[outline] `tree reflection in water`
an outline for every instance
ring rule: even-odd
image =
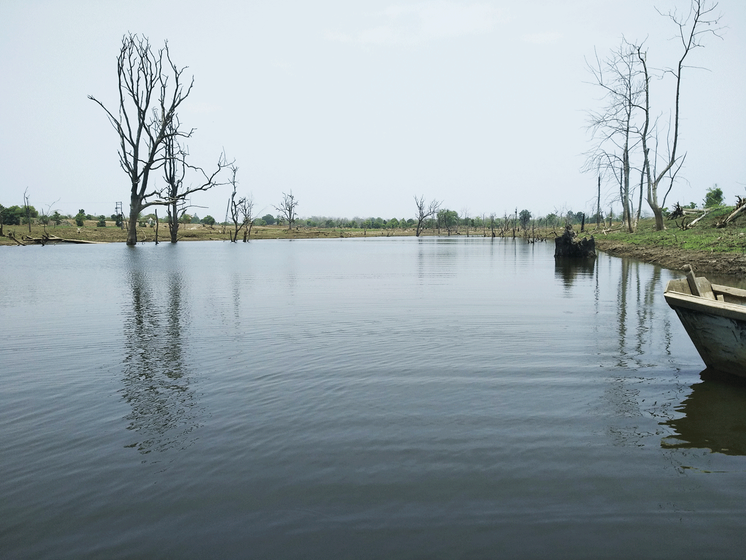
[[[129,285],[133,300],[124,312],[125,355],[123,374],[123,398],[133,409],[126,418],[131,422],[127,428],[135,433],[136,441],[129,445],[144,454],[188,447],[195,439],[194,430],[199,427],[202,412],[194,391],[190,386],[190,378],[184,355],[184,331],[188,321],[188,311],[185,307],[182,292],[186,289],[180,273],[170,272],[165,283],[165,293],[159,293],[159,286],[149,276],[147,271],[133,267],[129,274]]]

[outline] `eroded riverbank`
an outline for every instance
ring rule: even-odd
[[[685,264],[691,264],[695,271],[699,273],[715,273],[721,275],[732,275],[746,278],[746,254],[686,250],[674,247],[641,246],[617,241],[600,239],[596,237],[596,248],[614,256],[632,258],[674,270],[681,271]]]

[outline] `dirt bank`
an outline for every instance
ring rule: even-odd
[[[681,272],[685,264],[691,264],[697,273],[712,273],[742,277],[746,277],[746,255],[742,254],[682,250],[676,248],[640,246],[595,238],[596,248],[613,256],[629,257]]]

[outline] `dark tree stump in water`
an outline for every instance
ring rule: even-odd
[[[593,237],[579,239],[573,230],[571,225],[567,225],[563,234],[555,239],[555,257],[582,258],[596,258],[595,245],[595,241]]]

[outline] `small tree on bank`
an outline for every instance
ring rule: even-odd
[[[522,229],[525,231],[527,230],[532,216],[530,211],[525,209],[520,211],[518,218]]]
[[[721,206],[723,203],[723,194],[722,190],[715,185],[714,187],[708,189],[704,200],[704,204],[705,208],[709,208]]]
[[[458,227],[459,219],[457,211],[443,209],[438,211],[436,215],[437,219],[437,226],[440,230],[441,228],[446,230],[450,237],[452,230]]]

